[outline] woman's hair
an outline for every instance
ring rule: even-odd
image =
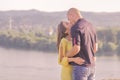
[[[57,47],[59,51],[59,46],[62,38],[64,38],[69,34],[65,33],[66,31],[66,29],[64,25],[63,26],[63,22],[59,22],[61,23],[58,25],[57,32],[58,30],[57,39]]]

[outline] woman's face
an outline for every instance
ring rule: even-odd
[[[65,21],[67,22],[65,22],[64,20],[63,25],[65,26],[66,30],[66,32],[64,32],[69,34],[70,32],[71,26],[70,22]]]

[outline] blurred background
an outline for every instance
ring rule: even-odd
[[[83,17],[92,23],[96,29],[98,38],[98,51],[96,54],[97,58],[96,65],[96,80],[120,80],[120,47],[120,5],[119,7],[120,1],[118,0],[95,0],[91,1],[85,0],[53,0],[51,1],[47,0],[41,1],[43,0],[33,0],[35,1],[29,0],[0,0],[0,6],[1,4],[0,11],[0,80],[41,80],[39,79],[48,80],[60,80],[60,75],[61,67],[57,62],[57,58],[58,54],[56,46],[57,29],[57,25],[63,20],[67,20],[67,18],[66,14],[68,9],[72,7],[76,7],[80,10]]]

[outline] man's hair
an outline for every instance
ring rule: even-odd
[[[69,14],[73,13],[81,17],[82,17],[79,10],[76,8],[71,8],[69,9],[67,14]]]

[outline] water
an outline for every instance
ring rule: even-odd
[[[60,65],[57,64],[57,54],[50,53],[50,54],[42,52],[29,51],[25,51],[9,50],[4,49],[0,48],[0,80],[60,80]],[[112,80],[117,79],[115,80],[120,80],[120,61],[115,57],[110,58],[102,57],[100,58],[98,58],[96,64],[96,80],[109,80],[109,77]]]

